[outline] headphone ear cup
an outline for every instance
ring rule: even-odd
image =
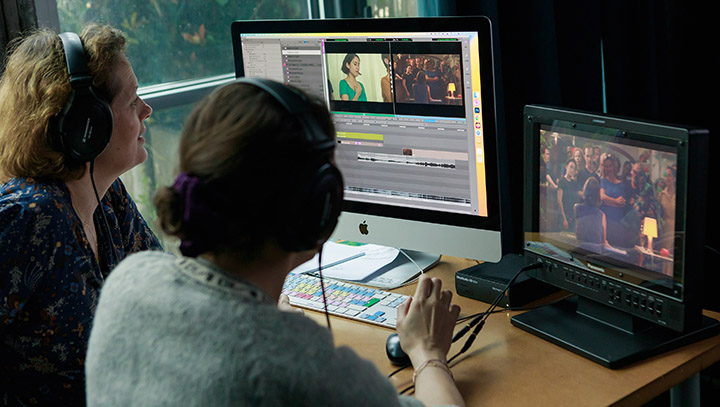
[[[280,226],[279,244],[286,250],[295,252],[315,249],[329,238],[336,226],[342,209],[343,195],[343,181],[340,171],[332,163],[326,162],[320,165],[312,176],[308,176],[297,191],[301,191],[298,196],[297,207],[294,211],[291,219],[285,218]]]
[[[91,161],[103,152],[110,140],[112,134],[113,124],[112,110],[108,103],[96,95],[91,87],[84,90],[73,90],[64,111],[58,115],[57,122],[58,144],[62,152],[72,159],[81,162]]]

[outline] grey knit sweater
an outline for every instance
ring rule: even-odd
[[[331,336],[327,330],[299,313],[283,312],[260,290],[203,260],[180,258],[168,253],[146,252],[131,255],[113,271],[103,287],[90,338],[86,363],[88,406],[422,406],[416,399],[397,395],[395,388],[371,363],[360,358],[348,347],[335,348]]]

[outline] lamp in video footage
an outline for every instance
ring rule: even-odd
[[[454,97],[454,92],[456,91],[455,84],[456,83],[450,82],[447,87],[448,89],[448,96],[453,97]]]
[[[649,217],[645,217],[643,221],[643,234],[647,237],[648,241],[648,247],[647,245],[648,250],[652,251],[653,247],[652,243],[654,238],[658,237],[657,224],[657,220],[653,218]]]

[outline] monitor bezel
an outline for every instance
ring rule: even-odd
[[[495,154],[485,154],[487,216],[454,213],[348,200],[344,201],[343,213],[398,219],[402,220],[497,232],[501,231],[497,135],[496,130],[495,81],[491,23],[488,18],[481,16],[471,17],[403,18],[369,19],[282,20],[266,20],[236,21],[232,23],[232,37],[236,74],[237,78],[244,76],[240,38],[241,34],[302,33],[363,33],[450,32],[477,32],[481,83],[481,100],[485,150]],[[413,27],[407,30],[398,28]]]

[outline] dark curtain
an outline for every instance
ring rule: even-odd
[[[677,0],[631,2],[612,0],[604,3],[603,19],[607,76],[607,108],[609,113],[705,128],[710,131],[710,160],[720,155],[720,128],[717,123],[714,98],[719,91],[720,60],[715,45],[718,38],[715,13],[709,2],[689,2]],[[720,263],[720,217],[715,214],[711,202],[708,207],[705,259],[705,308],[720,310],[720,299],[716,293],[720,280],[716,265]],[[712,199],[718,187],[708,163],[708,199]]]
[[[33,0],[0,0],[0,73],[4,72],[7,45],[10,41],[18,36],[23,32],[27,30],[37,28],[37,20],[35,6]]]
[[[598,4],[583,2],[542,0],[532,1],[508,0],[482,0],[478,2],[457,1],[456,6],[458,15],[485,15],[491,19],[493,26],[496,72],[496,89],[498,108],[498,128],[499,144],[507,146],[507,164],[501,175],[501,182],[507,186],[511,210],[510,216],[503,216],[503,245],[511,252],[522,252],[523,180],[523,109],[526,104],[542,104],[594,111],[602,111],[602,99],[601,54],[599,36]]]
[[[718,94],[719,58],[715,48],[718,37],[710,2],[687,2],[679,0],[645,1],[601,0],[580,2],[569,0],[482,0],[478,2],[456,1],[457,15],[488,15],[495,25],[496,43],[496,61],[502,69],[497,86],[505,99],[497,101],[504,107],[504,125],[500,134],[510,146],[522,146],[522,111],[525,104],[543,104],[599,112],[606,108],[609,114],[708,128],[711,132],[710,157],[720,154],[719,129],[713,114],[714,96]],[[511,206],[514,219],[522,219],[522,186],[523,178],[522,151],[520,147],[513,147],[508,151]],[[720,232],[720,216],[708,213],[706,265],[720,264]],[[704,304],[706,308],[720,309],[720,297],[707,292]],[[706,286],[714,290],[720,283],[720,273],[705,273]],[[717,189],[718,184],[711,175],[708,186],[708,197]],[[514,234],[520,234],[522,226],[516,221],[513,226]]]

